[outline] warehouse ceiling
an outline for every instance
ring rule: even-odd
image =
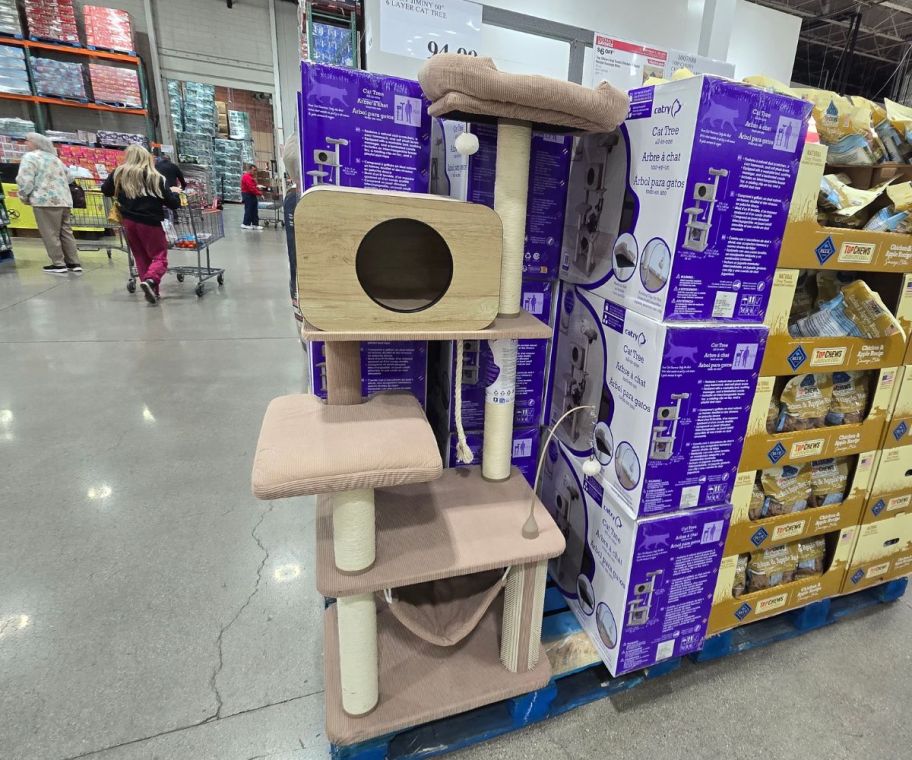
[[[754,3],[801,17],[802,23],[793,75],[794,82],[811,86],[842,90],[849,94],[901,97],[905,83],[905,67],[912,41],[912,0],[750,0]],[[900,63],[904,67],[894,76]]]

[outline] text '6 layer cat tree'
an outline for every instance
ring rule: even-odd
[[[550,338],[550,328],[519,308],[531,130],[611,132],[627,114],[627,96],[604,83],[595,90],[552,79],[504,74],[489,60],[442,53],[427,62],[418,76],[434,116],[498,123],[495,209],[436,196],[320,186],[304,193],[295,212],[299,299],[304,317],[303,338],[325,341],[328,402],[307,394],[279,397],[268,405],[253,466],[253,493],[263,500],[317,494],[317,589],[335,602],[323,612],[327,735],[336,744],[351,744],[544,687],[551,675],[547,658],[541,657],[540,637],[547,561],[564,551],[564,537],[510,460],[517,338]],[[500,373],[487,388],[482,465],[444,470],[433,434],[418,401],[407,393],[384,393],[361,399],[360,340],[490,340]]]

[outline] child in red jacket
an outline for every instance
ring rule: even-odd
[[[241,192],[244,205],[244,216],[242,225],[242,229],[249,230],[261,230],[264,228],[259,224],[258,211],[258,198],[263,195],[257,184],[256,179],[256,174],[257,168],[255,164],[250,164],[246,167],[246,171],[241,178]]]

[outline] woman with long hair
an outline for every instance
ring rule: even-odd
[[[156,170],[152,154],[140,145],[133,144],[126,149],[124,162],[107,177],[101,188],[103,194],[114,198],[119,207],[123,228],[135,262],[141,287],[147,301],[154,304],[158,301],[160,282],[167,270],[167,239],[162,225],[165,207],[177,210],[180,205],[180,198],[168,188],[164,176]]]

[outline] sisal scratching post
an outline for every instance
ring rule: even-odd
[[[503,244],[501,286],[499,311],[501,316],[515,316],[520,313],[522,272],[524,251],[531,138],[531,124],[502,119],[498,122],[494,208],[501,218],[503,225]]]
[[[377,631],[376,609],[373,593],[339,598],[336,603],[337,609],[341,690],[343,711],[352,716],[359,716],[370,712],[377,704],[379,697]]]
[[[510,478],[511,468],[513,421],[515,397],[517,350],[517,339],[499,339],[488,341],[497,375],[485,390],[483,454],[482,459],[482,474],[485,479],[492,481],[502,481]]]
[[[544,598],[548,563],[544,560],[536,563],[513,567],[508,574],[505,592],[501,646],[501,661],[510,672],[524,672],[535,667],[539,660]]]
[[[344,572],[354,573],[366,571],[375,563],[375,522],[374,493],[373,489],[359,489],[331,494],[332,505],[334,552],[336,568]]]
[[[331,341],[324,344],[326,371],[327,403],[334,405],[350,405],[362,403],[361,377],[360,341]]]

